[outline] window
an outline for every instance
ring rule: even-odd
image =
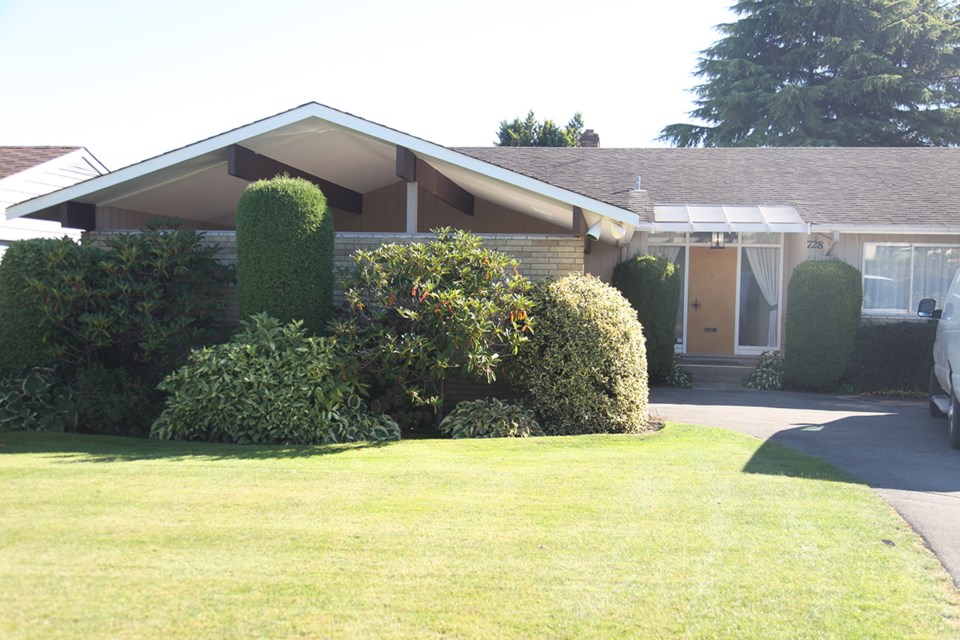
[[[870,312],[911,314],[919,301],[924,298],[933,298],[942,302],[955,272],[960,268],[960,245],[887,244],[865,243],[863,265],[863,309]]]

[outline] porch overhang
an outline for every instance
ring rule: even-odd
[[[759,205],[755,206],[735,205],[654,205],[654,220],[651,233],[678,232],[728,232],[751,233],[809,233],[810,227],[808,223],[804,222],[795,207],[778,205],[774,206]]]

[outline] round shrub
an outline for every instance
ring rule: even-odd
[[[284,322],[300,319],[310,333],[319,334],[332,314],[334,236],[332,215],[328,212],[325,197],[315,185],[303,179],[283,176],[250,184],[239,201],[236,218],[237,266],[237,300],[239,317],[244,318],[257,313],[265,313]]]
[[[838,261],[808,261],[797,266],[789,283],[787,296],[788,302],[784,364],[785,385],[791,388],[814,391],[831,391],[838,388],[840,380],[850,365],[861,317],[862,291],[860,272],[848,264]]]
[[[308,336],[300,321],[283,325],[277,320],[260,313],[243,323],[243,330],[229,343],[192,352],[187,364],[164,379],[158,389],[169,393],[164,410],[153,426],[151,435],[160,439],[194,440],[237,443],[321,444],[372,438],[388,440],[399,438],[399,427],[389,418],[367,417],[355,368],[334,339]]]
[[[538,283],[533,290],[535,330],[529,340],[521,346],[511,376],[515,385],[524,392],[543,430],[549,435],[597,433],[637,433],[647,428],[647,367],[643,333],[636,312],[617,290],[588,275],[571,275]]]
[[[44,322],[43,297],[29,284],[30,280],[44,274],[49,255],[61,249],[64,244],[73,244],[68,238],[58,239],[32,239],[13,242],[3,255],[0,265],[0,374],[19,371],[52,363],[52,358],[44,345],[49,330]]]
[[[616,266],[610,283],[618,289],[636,310],[645,337],[649,376],[652,383],[665,384],[671,379],[674,367],[674,349],[677,312],[682,294],[682,283],[679,272],[672,262],[661,257],[647,255],[635,257]]]
[[[440,432],[455,439],[462,438],[527,437],[545,435],[530,410],[495,399],[464,401],[459,403],[453,412],[443,419],[439,426]]]

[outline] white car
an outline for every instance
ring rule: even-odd
[[[948,417],[948,442],[953,449],[960,449],[960,383],[960,272],[958,272],[951,284],[942,308],[937,308],[935,299],[924,299],[919,302],[918,313],[920,317],[939,319],[934,348],[934,365],[931,371],[928,390],[930,414],[935,417]]]

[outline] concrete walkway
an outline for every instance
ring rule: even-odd
[[[946,420],[929,417],[926,401],[785,392],[766,392],[744,389],[722,391],[658,388],[651,390],[650,413],[669,421],[718,426],[795,448],[823,459],[841,468],[870,486],[899,512],[925,540],[960,587],[960,453],[947,446]]]

